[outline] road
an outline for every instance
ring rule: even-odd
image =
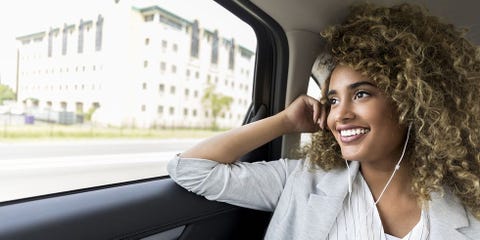
[[[179,140],[175,138],[168,140],[112,140],[37,142],[16,142],[0,143],[0,202],[5,201],[92,187],[155,177],[167,175],[166,167],[169,160],[176,154],[200,141],[196,139]]]
[[[12,142],[0,143],[0,161],[5,160],[33,158],[60,157],[103,155],[135,154],[146,153],[179,152],[192,146],[200,140],[196,139],[169,139],[167,140],[85,140],[51,141],[29,142]]]

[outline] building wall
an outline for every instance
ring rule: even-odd
[[[252,79],[254,60],[253,52],[247,50],[247,57],[241,53],[243,48],[235,43],[235,64],[232,70],[228,65],[232,39],[224,39],[218,29],[218,63],[211,63],[213,34],[215,30],[202,28],[200,21],[198,57],[191,56],[191,36],[194,23],[181,17],[155,6],[138,9],[127,4],[119,3],[112,8],[99,13],[103,19],[102,30],[102,46],[100,50],[95,49],[95,38],[98,16],[90,16],[75,23],[56,26],[56,33],[52,35],[52,54],[48,57],[49,30],[35,34],[18,37],[20,56],[19,101],[31,98],[38,100],[38,109],[49,109],[55,111],[87,112],[92,106],[99,106],[94,115],[94,121],[105,125],[147,127],[187,127],[204,128],[209,127],[212,121],[210,109],[203,109],[201,100],[208,85],[213,84],[218,92],[233,98],[232,106],[217,121],[220,127],[226,128],[240,125],[251,101]],[[78,53],[78,43],[79,27],[82,22],[89,22],[84,29],[84,45],[82,53]],[[65,27],[68,28],[66,55],[62,53],[62,38]]]

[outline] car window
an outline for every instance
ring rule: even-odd
[[[319,81],[318,75],[314,72],[313,71],[311,75],[309,78],[307,89],[307,95],[316,99],[320,99],[321,95],[321,84]],[[311,133],[301,133],[300,137],[301,145],[303,145],[308,144],[311,138]]]
[[[176,154],[205,138],[242,124],[252,97],[256,42],[255,34],[249,26],[213,1],[207,0],[126,1],[122,0],[100,1],[59,1],[55,0],[33,1],[20,0],[2,4],[0,12],[0,25],[4,33],[0,37],[1,54],[0,59],[0,166],[0,202],[15,199],[89,187],[166,175],[166,162]]]

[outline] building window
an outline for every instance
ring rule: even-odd
[[[53,36],[54,32],[51,28],[48,34],[48,52],[47,56],[50,57],[52,57],[53,40]]]
[[[174,115],[175,111],[176,110],[172,107],[169,107],[169,113],[170,115]]]
[[[75,105],[76,113],[78,114],[82,114],[84,111],[83,103],[81,102],[76,102]]]
[[[67,109],[67,103],[63,101],[61,102],[60,103],[60,107],[62,111],[66,111]]]
[[[196,58],[198,58],[199,52],[199,34],[200,30],[199,29],[199,25],[198,20],[195,20],[193,24],[192,23],[191,40],[190,56]]]
[[[78,33],[78,39],[77,52],[79,53],[83,53],[84,34],[84,29],[85,25],[82,19],[80,21]]]
[[[149,45],[150,39],[149,38],[145,38],[145,45]]]
[[[159,92],[162,93],[163,93],[165,88],[164,84],[159,84]]]
[[[188,68],[186,71],[186,76],[189,77],[191,73],[191,72]]]
[[[218,53],[219,47],[218,43],[219,41],[218,32],[216,29],[213,35],[212,44],[211,62],[213,64],[217,64],[218,62]]]
[[[163,111],[164,107],[160,105],[157,107],[157,113],[159,114],[163,114]]]
[[[185,89],[185,91],[184,92],[186,97],[190,96],[189,95],[189,89]]]
[[[178,45],[174,43],[172,47],[172,50],[175,52],[179,51],[178,50]]]
[[[167,41],[166,40],[162,40],[162,48],[165,49],[167,48]]]
[[[144,68],[147,68],[148,66],[148,61],[146,60],[145,59],[143,64]]]
[[[197,111],[195,108],[192,112],[192,114],[195,118],[197,115]]]
[[[143,83],[142,85],[142,89],[145,90],[147,89],[147,83]]]
[[[144,112],[146,111],[146,105],[141,105],[141,111]]]
[[[186,108],[184,108],[183,113],[184,116],[188,116],[188,109]]]
[[[199,79],[199,72],[197,70],[195,73],[195,78],[198,79]]]
[[[228,68],[231,70],[235,69],[234,68],[235,62],[235,43],[233,38],[230,43],[229,56]]]
[[[153,14],[149,14],[144,16],[144,20],[145,22],[149,22],[153,21],[154,17],[154,15]]]
[[[103,22],[103,17],[100,15],[98,15],[96,25],[95,45],[95,50],[97,51],[101,51],[102,46]]]
[[[67,24],[65,24],[63,25],[62,36],[62,55],[67,55],[67,43],[68,43],[67,39],[68,35],[68,31]]]
[[[177,72],[177,68],[176,65],[172,65],[171,69],[172,73],[176,73]]]
[[[194,92],[194,97],[197,98],[198,96],[198,91],[196,89]]]
[[[165,62],[161,62],[160,65],[160,69],[162,72],[165,71],[166,67],[166,63]]]
[[[170,92],[171,94],[175,94],[176,90],[175,86],[171,86],[170,88]]]

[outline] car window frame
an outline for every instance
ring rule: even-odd
[[[223,203],[213,202],[189,192],[175,184],[169,177],[154,178],[125,182],[27,198],[0,203],[0,212],[9,214],[0,214],[0,221],[8,221],[8,217],[15,216],[15,223],[0,227],[0,238],[15,238],[34,239],[40,235],[49,239],[83,239],[87,233],[90,239],[133,239],[148,236],[184,225],[188,228],[182,234],[181,239],[195,239],[201,229],[208,233],[208,229],[217,231],[217,234],[239,234],[232,239],[261,239],[272,213],[244,209]],[[250,2],[245,0],[238,1],[218,0],[216,2],[223,6],[249,24],[254,30],[258,39],[255,64],[252,103],[246,115],[244,124],[273,115],[284,108],[288,60],[288,45],[284,31],[274,20]],[[255,151],[258,154],[247,154],[243,159],[251,161],[279,159],[281,152],[281,138],[278,138]],[[160,227],[151,214],[167,211],[170,215],[170,219],[162,218],[163,223]],[[229,227],[237,227],[237,231],[216,228],[226,217],[230,220]],[[143,213],[131,219],[125,208],[134,209]],[[128,189],[140,190],[140,194],[123,197],[131,193]],[[156,186],[141,190],[137,186]],[[178,200],[191,203],[180,205]],[[177,216],[179,210],[183,212],[182,216]],[[91,223],[87,225],[77,224],[81,222]],[[105,231],[94,231],[106,227]],[[155,208],[150,209],[151,204],[155,204]],[[134,224],[141,220],[142,225]],[[118,203],[111,206],[113,200]],[[62,231],[58,231],[60,222]],[[80,210],[71,212],[72,208]],[[58,203],[62,203],[62,207],[58,207]],[[123,219],[119,225],[118,219]],[[89,208],[92,204],[97,207]],[[49,214],[40,214],[45,211]],[[204,227],[207,222],[209,227]]]

